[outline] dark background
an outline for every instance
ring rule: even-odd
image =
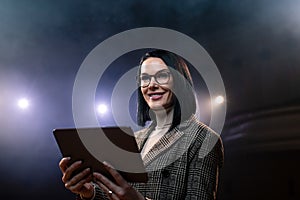
[[[0,199],[73,199],[73,195],[64,188],[58,166],[60,155],[52,134],[52,128],[74,126],[72,115],[72,88],[76,74],[83,60],[93,48],[110,36],[129,29],[149,26],[169,28],[186,34],[201,44],[214,60],[222,76],[226,91],[227,114],[225,126],[221,135],[225,148],[225,164],[223,169],[219,195],[220,199],[284,199],[289,200],[300,199],[300,172],[300,91],[300,0],[232,0],[140,1],[117,0],[113,1],[55,0],[42,1],[26,0],[0,0],[0,174]],[[115,62],[100,83],[98,97],[109,98],[112,84],[107,80],[116,79],[133,66],[137,65],[141,52],[137,51]],[[31,102],[27,110],[17,109],[17,100],[25,95]],[[205,94],[205,86],[196,75],[196,88]],[[109,114],[101,120],[105,124],[114,124]]]

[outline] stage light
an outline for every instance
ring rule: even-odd
[[[28,99],[24,98],[23,98],[19,100],[18,103],[19,108],[23,109],[27,109],[29,107],[29,103]]]
[[[222,104],[225,100],[223,96],[217,96],[214,100],[215,104]]]
[[[107,106],[104,104],[99,104],[97,108],[98,113],[101,114],[105,114],[107,111]]]

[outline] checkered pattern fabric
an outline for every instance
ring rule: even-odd
[[[219,170],[223,163],[223,147],[222,142],[218,134],[199,121],[193,116],[191,119],[184,122],[179,126],[164,135],[151,149],[144,158],[144,164],[148,172],[149,180],[147,183],[132,183],[133,186],[147,198],[155,200],[212,200],[216,199],[216,195],[219,176]],[[150,134],[154,127],[150,127],[137,132],[136,137],[140,150],[145,143],[148,135]],[[97,188],[96,199],[106,199],[105,195]]]

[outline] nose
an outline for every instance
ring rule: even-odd
[[[158,85],[158,84],[153,76],[152,78],[151,76],[150,80],[149,87],[153,87]]]

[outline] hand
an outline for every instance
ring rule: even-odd
[[[133,200],[131,199],[138,200],[143,200],[145,199],[141,193],[140,193],[136,190],[125,180],[123,178],[112,166],[105,162],[103,162],[104,165],[108,172],[112,175],[115,180],[115,183],[111,181],[107,178],[101,174],[96,172],[93,173],[94,177],[94,180],[99,186],[107,195],[109,199],[116,200]]]
[[[81,163],[81,161],[77,161],[72,164],[72,165],[68,166],[70,160],[70,156],[66,158],[62,158],[59,164],[60,169],[63,173],[62,180],[65,185],[65,187],[73,193],[81,195],[81,197],[86,198],[88,199],[93,197],[94,192],[94,188],[91,182],[92,180],[92,175],[89,168],[88,168],[77,174],[73,176],[72,175],[73,172],[80,167]]]

